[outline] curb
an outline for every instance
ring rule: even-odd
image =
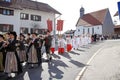
[[[75,79],[76,80],[80,80],[82,77],[87,68],[87,66],[83,67],[83,68],[79,73]],[[94,58],[103,48],[99,48],[101,49],[97,50],[94,54],[89,60],[86,65],[89,65],[90,63]]]

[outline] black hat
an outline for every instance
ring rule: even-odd
[[[13,31],[9,33],[12,34],[16,39],[17,35],[15,31]]]
[[[4,37],[1,33],[0,36],[0,37],[4,39]]]
[[[31,33],[34,34],[37,36],[39,34],[35,33]]]
[[[20,37],[21,36],[25,38],[24,34],[20,33]]]
[[[30,35],[30,33],[27,33],[27,35]]]

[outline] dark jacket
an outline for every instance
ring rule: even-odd
[[[25,40],[21,40],[23,41],[19,40],[19,45],[20,43],[19,48],[19,50],[25,50]]]
[[[51,36],[47,36],[47,38],[46,36],[44,40],[45,42],[45,46],[51,47],[49,46],[51,46],[52,38]]]

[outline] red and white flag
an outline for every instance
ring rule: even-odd
[[[52,20],[49,20],[48,18],[47,22],[47,26],[49,31],[51,32],[52,30]]]
[[[57,29],[58,31],[62,31],[63,29],[63,20],[57,20]]]

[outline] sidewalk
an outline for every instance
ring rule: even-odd
[[[119,39],[117,43],[117,40],[115,43],[115,41],[110,43],[110,41],[106,42],[109,43],[105,45],[94,58],[90,63],[87,68],[85,72],[83,74],[82,78],[79,80],[120,80],[120,41]]]

